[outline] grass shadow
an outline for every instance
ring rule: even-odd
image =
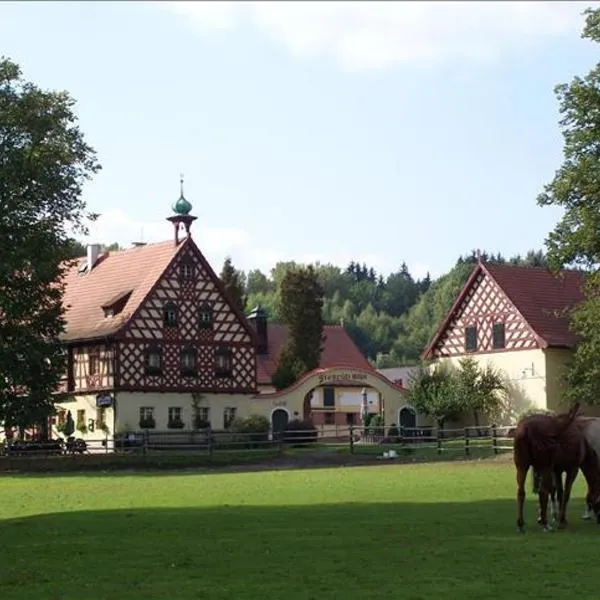
[[[64,512],[0,520],[3,541],[0,547],[0,585],[3,600],[34,598],[71,600],[83,597],[106,600],[147,599],[333,599],[429,599],[433,597],[460,598],[558,597],[574,593],[573,576],[577,576],[576,594],[581,598],[598,597],[592,537],[598,537],[598,526],[578,519],[584,503],[576,497],[570,506],[571,530],[541,534],[534,525],[534,501],[527,502],[529,532],[524,537],[514,532],[515,501],[506,499],[470,502],[337,503],[296,506],[244,506],[152,508]],[[532,578],[532,568],[542,576]]]

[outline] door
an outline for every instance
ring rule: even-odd
[[[271,418],[272,422],[272,428],[274,433],[278,433],[284,431],[287,425],[289,420],[289,416],[286,410],[281,409],[277,409],[273,411]]]
[[[408,437],[412,437],[415,435],[416,421],[416,414],[415,410],[409,407],[402,407],[399,412],[399,424],[401,435]]]

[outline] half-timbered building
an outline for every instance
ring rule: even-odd
[[[54,426],[64,423],[66,412],[71,411],[78,435],[97,435],[99,427],[110,434],[150,427],[162,430],[169,428],[191,428],[194,419],[210,423],[215,430],[226,427],[234,418],[254,413],[269,415],[273,408],[266,399],[272,391],[271,378],[277,367],[277,359],[287,337],[286,326],[267,323],[266,314],[259,308],[246,317],[230,300],[219,279],[190,235],[190,228],[195,218],[190,215],[191,206],[182,193],[168,220],[174,224],[174,240],[152,244],[136,244],[130,249],[105,252],[97,245],[89,244],[86,255],[70,267],[65,278],[66,329],[62,338],[68,355],[68,371],[62,384]],[[344,329],[338,326],[325,328],[325,344],[320,366],[325,368],[343,364],[353,368],[373,370]],[[315,410],[326,408],[326,414],[335,412],[335,406],[321,399],[322,393],[331,396],[329,389],[313,393]],[[287,412],[287,417],[300,416],[302,405]],[[180,239],[180,229],[185,229],[186,235]]]
[[[566,367],[578,340],[569,328],[568,309],[574,307],[583,299],[581,271],[564,270],[557,276],[544,268],[488,264],[478,261],[471,274],[421,358],[437,363],[446,361],[456,365],[462,357],[473,356],[480,365],[491,364],[506,376],[514,413],[533,407],[555,410],[560,407]]]

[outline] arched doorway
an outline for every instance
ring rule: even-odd
[[[282,408],[277,408],[272,411],[271,416],[271,421],[272,429],[274,433],[278,433],[284,431],[289,421],[289,414],[287,410]]]
[[[415,434],[416,422],[416,417],[417,417],[415,409],[409,406],[404,406],[399,409],[398,414],[398,425],[401,430],[409,430],[403,435],[411,436]]]

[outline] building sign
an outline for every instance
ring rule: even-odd
[[[112,406],[113,400],[111,396],[106,394],[101,394],[96,397],[96,404],[97,408],[104,408]]]
[[[318,377],[319,384],[332,383],[359,383],[364,384],[367,380],[367,374],[347,372],[347,373],[324,374],[320,374]]]

